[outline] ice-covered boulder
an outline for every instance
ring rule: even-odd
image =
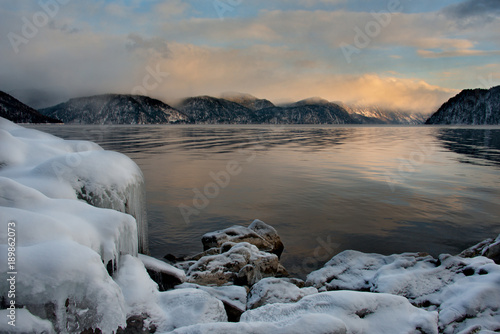
[[[32,314],[42,319],[49,320],[53,325],[57,333],[75,332],[97,327],[106,332],[114,331],[120,326],[126,327],[126,315],[125,302],[120,288],[107,272],[98,253],[89,248],[69,239],[46,240],[42,242],[32,243],[28,241],[22,244],[23,229],[19,228],[16,266],[17,273],[15,279],[15,300],[17,308],[25,307]],[[0,290],[4,299],[8,301],[9,282],[4,279],[0,281]],[[7,257],[1,256],[0,261],[1,268],[7,268]],[[1,245],[1,254],[7,254],[7,245]],[[21,227],[22,223],[16,225]]]
[[[301,316],[310,315],[321,315],[333,317],[339,320],[337,327],[331,331],[341,331],[343,325],[346,333],[366,334],[407,333],[426,333],[431,334],[438,333],[438,319],[437,312],[430,312],[414,307],[403,297],[387,294],[347,291],[333,291],[320,293],[306,296],[296,303],[269,304],[243,313],[241,322],[268,322],[272,323],[285,322],[292,322]]]
[[[140,169],[133,161],[124,155],[115,152],[105,151],[98,145],[91,142],[66,140],[32,129],[26,129],[0,117],[0,175],[14,180],[24,185],[39,191],[48,197],[60,199],[78,199],[83,200],[94,206],[116,210],[130,214],[136,218],[139,247],[139,252],[148,253],[147,226],[147,220],[145,206],[144,178]]]
[[[204,291],[223,302],[225,308],[228,316],[228,320],[234,322],[239,321],[242,313],[246,311],[247,293],[247,289],[244,287],[234,285],[216,286],[204,286],[196,284],[190,283],[184,283],[175,287],[177,289],[184,289],[188,288],[195,289],[199,289]]]
[[[228,318],[222,302],[208,293],[199,289],[191,289],[176,289],[160,293],[159,300],[159,304],[167,316],[167,320],[158,326],[158,331],[171,331],[177,328],[188,326],[201,323],[222,322],[227,322]]]
[[[271,226],[259,220],[254,220],[248,227],[238,226],[238,225],[218,231],[206,233],[202,238],[204,249],[206,251],[212,248],[220,248],[224,243],[229,242],[239,243],[240,242],[247,242],[259,248],[259,250],[276,254],[279,258],[284,250],[284,246],[276,230]]]
[[[303,287],[304,282],[296,279],[282,278],[264,278],[252,286],[248,296],[247,307],[249,309],[253,309],[267,304],[280,303],[291,303],[296,302],[308,295],[318,293],[317,289],[313,287]]]
[[[235,283],[239,285],[253,285],[262,278],[274,276],[277,272],[279,267],[279,263],[277,255],[261,251],[255,246],[245,242],[240,243],[236,243],[227,242],[221,246],[221,254],[206,256],[201,258],[190,266],[187,272],[187,281],[193,283],[205,285],[215,284],[216,285],[223,285],[229,282]]]

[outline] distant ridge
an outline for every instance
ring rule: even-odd
[[[178,123],[209,124],[421,124],[428,118],[423,114],[389,110],[373,106],[368,107],[353,105],[347,105],[340,102],[330,102],[319,97],[309,98],[285,105],[277,106],[268,100],[258,98],[249,94],[237,93],[223,93],[221,98],[209,96],[202,96],[190,97],[183,100],[174,108],[160,101],[144,96],[112,94],[99,95],[72,99],[64,103],[40,110],[43,114],[62,119],[65,123],[88,124],[155,124]]]
[[[453,124],[476,125],[500,125],[500,85],[489,89],[465,89],[445,103],[427,120],[425,124]]]
[[[93,96],[69,99],[71,100],[52,107],[41,109],[40,112],[48,116],[59,118],[66,123],[89,124],[156,124],[179,123],[189,122],[189,118],[185,115],[163,102],[146,96],[114,94],[107,94]]]
[[[30,107],[16,99],[10,95],[4,92],[0,91],[0,116],[16,123],[62,123],[60,120],[43,115],[36,110]]]

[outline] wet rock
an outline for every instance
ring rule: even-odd
[[[221,246],[221,254],[206,256],[203,257],[190,266],[187,272],[187,281],[193,283],[205,285],[223,285],[229,283],[235,283],[239,285],[253,285],[259,280],[265,277],[272,277],[278,272],[279,264],[277,255],[260,251],[257,247],[246,242],[239,243],[226,243]]]
[[[481,242],[463,251],[463,252],[458,255],[462,257],[470,258],[478,256],[484,256],[492,259],[495,263],[500,264],[500,235],[495,239],[488,239]]]
[[[259,250],[276,254],[279,258],[284,250],[284,246],[276,230],[272,227],[259,220],[255,220],[249,227],[237,226],[237,225],[223,230],[206,233],[202,238],[204,249],[206,251],[212,248],[220,248],[225,242],[233,242],[235,243],[246,242],[256,246]]]

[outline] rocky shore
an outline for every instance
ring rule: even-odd
[[[347,250],[336,255],[321,268],[309,274],[305,280],[290,277],[279,261],[285,246],[274,228],[257,219],[247,226],[237,226],[205,234],[202,238],[203,253],[180,259],[172,255],[157,260],[140,252],[147,249],[147,233],[143,199],[143,177],[137,165],[124,155],[106,151],[94,143],[64,140],[35,130],[26,129],[0,118],[0,250],[0,266],[4,278],[1,282],[0,333],[314,333],[318,334],[343,333],[439,333],[452,334],[492,333],[500,331],[500,238],[486,240],[456,255],[443,254],[436,258],[423,253],[408,253],[391,255],[369,254]]]

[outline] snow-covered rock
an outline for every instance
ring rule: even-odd
[[[498,264],[500,264],[500,235],[495,239],[488,239],[481,242],[465,250],[458,255],[464,257],[469,257],[484,256],[489,258],[493,260]]]
[[[342,332],[345,327],[345,333],[360,334],[365,333],[369,334],[404,333],[438,333],[438,317],[437,312],[430,312],[414,307],[403,297],[387,294],[347,291],[333,291],[320,293],[307,296],[296,303],[269,304],[246,312],[241,317],[241,322],[268,322],[272,323],[285,322],[291,322],[301,316],[318,314],[338,319],[337,327],[331,328],[332,331]]]
[[[308,275],[307,283],[316,287],[321,291],[346,289],[347,290],[370,291],[380,293],[388,293],[405,297],[413,304],[429,310],[435,310],[439,312],[439,328],[444,333],[458,333],[471,326],[480,325],[483,330],[500,330],[500,267],[491,260],[484,257],[464,258],[459,256],[441,255],[438,260],[426,255],[409,253],[398,255],[385,256],[377,254],[366,254],[354,251],[344,251],[325,264],[323,268]]]
[[[221,246],[221,254],[203,257],[190,266],[187,275],[187,281],[193,283],[208,285],[212,284],[221,285],[231,282],[241,285],[253,285],[262,278],[274,276],[278,272],[279,264],[278,257],[274,254],[259,251],[257,247],[246,242],[236,243],[227,242]]]
[[[137,259],[138,239],[148,235],[145,231],[133,216],[112,209],[131,212],[131,208],[143,209],[138,193],[142,190],[142,174],[137,166],[128,158],[119,154],[105,151],[96,144],[80,141],[66,141],[38,131],[24,128],[0,118],[0,238],[0,263],[0,267],[15,272],[15,302],[19,316],[26,315],[27,322],[37,326],[38,318],[49,321],[54,331],[58,333],[79,333],[84,330],[98,328],[105,332],[112,332],[125,325],[131,309],[129,295],[132,290],[128,289],[123,290],[109,274],[129,267],[127,258],[134,258],[143,268],[133,277],[141,277],[143,282],[149,279],[143,264]],[[2,303],[14,300],[7,294],[12,290],[10,282],[4,279],[0,281]],[[8,249],[13,247],[7,237],[8,233],[15,235],[15,267],[8,266]],[[100,205],[109,208],[100,208],[87,204],[92,200],[100,201]],[[39,328],[47,327],[41,323]]]
[[[308,295],[318,293],[317,289],[313,287],[304,287],[300,288],[296,284],[298,280],[283,278],[265,278],[253,285],[248,295],[247,308],[252,309],[268,304],[277,303],[291,303],[296,302]],[[302,287],[304,282],[301,283]]]
[[[136,218],[139,246],[138,251],[147,253],[148,245],[147,219],[145,208],[145,195],[143,174],[137,165],[130,159],[124,155],[118,153],[106,151],[96,144],[84,141],[69,141],[32,129],[27,129],[0,118],[0,176],[6,177],[26,186],[38,190],[49,198],[60,199],[81,199],[94,206],[116,210],[130,214]]]
[[[211,334],[215,333],[220,334],[259,334],[263,333],[284,334],[346,334],[346,328],[344,323],[339,319],[326,314],[317,314],[307,313],[309,314],[299,315],[294,318],[276,322],[250,322],[228,323],[215,323],[199,324],[180,328],[170,333],[181,334]]]
[[[232,242],[236,243],[241,242],[247,242],[256,246],[262,251],[273,253],[279,257],[283,251],[284,246],[276,230],[271,226],[259,220],[255,220],[247,227],[239,226],[235,226],[218,231],[206,233],[202,238],[204,249],[206,251],[212,248],[220,248],[225,242]]]
[[[159,304],[169,319],[158,326],[158,331],[170,331],[182,327],[201,323],[220,322],[227,322],[228,318],[222,302],[208,293],[199,289],[191,289],[179,289],[162,292],[159,297]]]
[[[165,291],[173,288],[177,285],[182,283],[186,281],[186,276],[184,271],[162,261],[143,254],[138,254],[139,258],[142,262],[151,278],[158,284],[160,291]]]
[[[225,308],[228,316],[228,321],[239,321],[241,314],[246,311],[247,293],[247,289],[244,287],[234,285],[216,286],[204,286],[196,284],[190,283],[184,283],[175,287],[177,289],[184,289],[188,288],[195,289],[199,289],[204,291],[223,302]]]

